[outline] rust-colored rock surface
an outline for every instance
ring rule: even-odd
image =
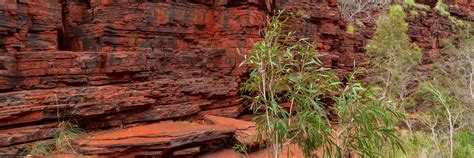
[[[253,122],[245,121],[229,118],[210,115],[205,115],[204,118],[208,123],[218,125],[232,126],[236,129],[235,134],[234,136],[239,143],[247,145],[252,146],[258,145],[257,139],[256,124]]]
[[[226,143],[223,140],[229,139],[229,143],[235,130],[232,126],[216,125],[204,125],[181,122],[164,122],[162,123],[158,123],[122,129],[117,130],[103,131],[89,134],[83,139],[77,140],[78,152],[84,155],[90,155],[109,156],[109,157],[130,155],[139,156],[158,156],[165,157],[173,155],[176,156],[192,155],[200,152],[201,148],[210,148],[210,143]]]
[[[58,120],[70,118],[82,128],[95,134],[100,129],[135,126],[171,119],[191,119],[214,115],[236,118],[246,109],[240,102],[239,84],[248,76],[248,69],[239,65],[248,49],[261,38],[259,31],[273,11],[281,9],[302,14],[289,20],[290,26],[284,31],[294,31],[298,37],[305,37],[315,44],[325,66],[333,68],[339,74],[352,71],[355,66],[365,60],[365,46],[373,31],[374,24],[366,24],[368,30],[350,34],[346,32],[347,21],[341,15],[335,0],[324,1],[316,0],[163,0],[0,0],[0,156],[13,156],[27,143],[53,138]],[[426,64],[439,56],[440,41],[453,32],[445,25],[448,19],[440,16],[435,12],[429,11],[425,17],[409,18],[411,39],[424,49]],[[134,151],[145,145],[148,151],[155,145],[141,144],[139,148],[125,148],[117,143],[103,147],[82,142],[82,150],[90,155],[108,155],[113,150],[102,150],[108,147],[118,151]],[[157,153],[184,157],[203,152],[202,148],[191,146],[173,146],[173,153],[160,148]],[[474,4],[470,1],[452,0],[461,7],[451,14],[466,20],[472,19]],[[164,139],[153,134],[162,132],[162,124],[149,126],[153,136],[138,134],[130,139],[146,139],[151,142]],[[216,137],[234,135],[206,126],[206,130]],[[93,142],[102,142],[98,137],[89,139]],[[191,131],[196,128],[183,128],[182,132]],[[432,1],[418,1],[431,5]],[[127,133],[122,130],[108,132]],[[120,141],[130,138],[120,137]],[[184,134],[193,137],[193,133]]]
[[[0,0],[0,52],[38,51],[39,50],[58,50],[58,32],[62,30],[62,8],[61,3],[57,0],[42,0],[38,1],[34,0]]]

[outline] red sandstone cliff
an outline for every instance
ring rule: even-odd
[[[245,53],[259,37],[259,32],[272,10],[283,9],[289,11],[304,10],[309,15],[290,20],[291,30],[301,37],[309,37],[317,45],[320,53],[325,54],[323,61],[326,66],[332,67],[339,72],[351,71],[354,66],[364,60],[364,47],[371,34],[372,25],[367,23],[368,31],[362,31],[352,35],[345,32],[347,21],[343,19],[334,0],[323,2],[317,0],[117,0],[0,0],[0,144],[1,152],[16,152],[15,147],[24,143],[51,138],[54,133],[58,110],[64,115],[75,118],[82,128],[89,130],[127,125],[132,123],[147,122],[178,118],[186,116],[201,116],[209,114],[231,117],[238,117],[245,107],[239,102],[240,94],[238,90],[240,82],[245,79],[246,69],[238,66],[242,58],[238,51]],[[451,32],[446,18],[430,10],[425,18],[416,18],[408,19],[410,23],[410,37],[424,49],[426,63],[439,55],[440,40],[447,37]],[[466,19],[474,17],[474,2],[469,0],[455,2],[461,6],[461,11],[454,12],[456,16]],[[419,1],[427,4],[432,1]]]

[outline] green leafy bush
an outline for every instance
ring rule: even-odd
[[[242,90],[253,95],[245,97],[252,99],[251,108],[258,115],[254,120],[257,124],[257,130],[260,135],[260,139],[267,139],[274,155],[278,155],[283,145],[294,142],[299,143],[307,156],[312,155],[312,152],[321,147],[326,147],[328,152],[332,150],[331,128],[319,98],[336,90],[338,82],[333,74],[326,68],[317,68],[321,66],[314,48],[310,44],[303,40],[296,40],[293,44],[294,38],[291,33],[284,35],[282,32],[283,25],[286,20],[280,21],[281,15],[274,16],[268,27],[263,30],[264,40],[260,42],[255,43],[252,50],[246,55],[245,60],[242,64],[251,65],[253,69],[248,80],[242,84]],[[284,103],[287,102],[291,104],[290,110],[286,111],[279,103]],[[292,117],[295,110],[298,116]],[[258,114],[261,110],[265,114]]]
[[[335,96],[334,99],[336,102],[336,107],[339,118],[339,128],[342,129],[337,131],[337,144],[343,154],[337,156],[339,157],[348,156],[345,154],[355,152],[363,156],[374,157],[382,156],[381,146],[385,146],[392,149],[391,154],[395,154],[400,149],[405,152],[401,141],[398,137],[397,132],[394,127],[404,116],[398,112],[386,102],[378,96],[376,91],[370,87],[366,88],[361,81],[355,79],[358,73],[358,71],[347,77],[348,82],[341,89],[340,95]]]
[[[454,157],[459,158],[466,158],[474,156],[474,133],[471,131],[467,129],[465,129],[456,133],[454,136],[455,145],[456,147],[454,151]]]
[[[472,150],[470,146],[459,142],[455,137],[459,131],[472,130],[472,118],[469,114],[473,110],[474,100],[472,89],[472,84],[474,43],[470,36],[472,32],[470,24],[449,15],[448,6],[439,0],[435,9],[442,15],[448,16],[452,23],[453,28],[458,32],[442,51],[442,58],[434,63],[429,71],[419,71],[421,67],[419,63],[421,58],[420,50],[415,44],[411,44],[407,35],[408,25],[405,21],[405,14],[402,7],[397,5],[392,6],[387,14],[380,16],[377,25],[377,29],[373,38],[369,41],[367,53],[370,64],[370,77],[376,86],[379,93],[383,95],[385,100],[394,104],[404,113],[408,109],[413,109],[417,111],[412,119],[404,120],[406,126],[409,130],[408,134],[402,134],[402,138],[409,149],[408,156],[423,157],[459,157],[459,152],[470,154],[470,152],[461,152],[467,150]],[[410,5],[415,5],[414,1],[405,1]]]
[[[347,78],[348,82],[344,84],[332,73],[331,69],[322,67],[315,49],[312,44],[300,39],[296,39],[291,32],[284,35],[282,29],[287,18],[283,18],[281,13],[277,16],[273,17],[267,28],[263,30],[264,39],[256,43],[248,54],[242,64],[253,68],[249,79],[242,84],[242,90],[250,95],[243,97],[252,100],[250,107],[257,116],[254,120],[256,122],[260,140],[267,142],[274,156],[277,157],[284,145],[299,144],[306,157],[313,157],[319,151],[318,156],[326,157],[355,155],[374,156],[381,153],[380,146],[386,145],[395,148],[401,148],[400,142],[394,130],[394,125],[402,115],[393,110],[382,100],[377,97],[372,89],[363,87],[360,81],[355,80],[355,73]],[[333,125],[328,116],[331,109],[336,111],[340,121],[337,126]],[[288,110],[282,107],[283,102],[289,104]],[[323,100],[334,100],[333,104]],[[335,108],[327,108],[331,106]]]
[[[405,13],[403,7],[399,5],[394,5],[389,8],[388,13],[379,17],[376,30],[373,38],[369,41],[366,54],[369,58],[370,71],[371,77],[379,89],[382,96],[388,100],[397,104],[403,109],[405,107],[411,102],[405,99],[410,93],[407,86],[410,82],[415,82],[417,74],[415,70],[418,66],[421,59],[421,52],[417,45],[409,42],[409,38],[407,34],[408,29],[408,25],[405,20]]]

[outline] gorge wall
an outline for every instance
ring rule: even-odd
[[[247,77],[248,69],[239,65],[243,58],[242,54],[251,48],[252,43],[260,39],[259,31],[264,25],[273,10],[284,9],[288,11],[304,10],[307,15],[290,20],[291,29],[301,37],[307,37],[316,44],[319,53],[324,54],[322,60],[325,66],[334,68],[340,74],[350,71],[358,64],[364,61],[364,48],[373,31],[374,24],[366,24],[368,30],[350,34],[346,32],[347,21],[341,16],[336,0],[323,1],[319,0],[0,0],[0,152],[15,152],[22,144],[50,138],[54,135],[54,129],[58,119],[66,117],[73,118],[83,129],[92,130],[122,126],[130,124],[188,117],[197,117],[209,114],[237,118],[245,108],[240,101],[239,84]],[[429,11],[426,18],[410,18],[410,37],[425,50],[426,62],[437,56],[440,40],[448,37],[451,32],[446,17],[439,16],[435,11]],[[460,11],[453,11],[454,15],[472,21],[474,1],[465,0],[456,2],[462,6]],[[427,4],[432,2],[419,1]]]

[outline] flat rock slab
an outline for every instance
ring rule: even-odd
[[[232,126],[226,125],[205,125],[183,122],[163,122],[159,123],[137,126],[129,128],[103,131],[92,133],[76,142],[80,154],[88,155],[115,156],[161,156],[172,155],[174,151],[180,151],[194,147],[194,151],[199,151],[199,147],[204,143],[215,141],[219,141],[223,139],[231,139],[236,129]],[[196,152],[188,152],[193,154]],[[179,152],[177,154],[183,154]]]
[[[251,146],[256,145],[257,145],[257,138],[256,125],[254,122],[246,121],[230,118],[217,116],[209,115],[205,115],[204,118],[206,122],[212,124],[216,125],[220,125],[233,126],[236,130],[234,137],[241,143],[246,144]]]
[[[57,128],[57,124],[55,123],[52,123],[48,124],[30,126],[13,128],[5,129],[1,129],[0,127],[0,148],[17,144],[25,143],[33,141],[41,140],[45,139],[52,138],[56,132]]]

